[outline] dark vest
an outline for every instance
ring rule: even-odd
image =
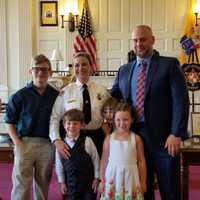
[[[69,159],[62,159],[64,169],[65,177],[65,182],[68,188],[68,192],[67,193],[68,199],[72,199],[76,200],[81,199],[81,195],[82,195],[92,187],[92,183],[94,179],[94,169],[91,157],[89,155],[85,150],[85,141],[86,137],[82,135],[81,134],[73,147],[73,148],[68,147],[70,148],[70,152],[71,156]]]

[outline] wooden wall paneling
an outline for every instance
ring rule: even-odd
[[[121,32],[122,30],[122,7],[123,9],[122,1],[120,0],[108,0],[108,13],[109,13],[107,21],[108,27],[108,32]]]
[[[152,18],[151,22],[151,26],[154,31],[163,32],[167,31],[166,30],[166,11],[165,9],[167,4],[167,0],[152,0],[151,9],[151,17],[152,15],[151,20]]]
[[[178,32],[176,31],[181,32],[182,32],[184,25],[186,17],[185,12],[186,14],[189,7],[189,1],[187,0],[173,0],[172,4],[173,2],[174,13],[172,21],[173,27],[173,31]]]
[[[144,22],[144,11],[143,13],[144,5],[144,0],[129,0],[129,6],[127,12],[128,10],[129,17],[126,19],[129,19],[129,32],[131,33],[134,27],[135,27],[140,24],[143,24]]]
[[[45,55],[50,59],[52,55],[53,49],[55,49],[59,48],[59,40],[41,40],[39,41],[39,45],[40,53],[41,53]],[[51,61],[53,69],[54,70],[56,70],[56,65],[55,61]]]
[[[117,69],[120,67],[113,64],[119,65],[119,62],[113,62],[116,58],[122,64],[127,61],[127,54],[130,49],[132,49],[131,34],[133,28],[140,24],[146,24],[151,26],[156,37],[155,47],[159,50],[162,55],[178,56],[179,48],[179,39],[180,37],[184,19],[189,0],[88,0],[89,6],[91,13],[91,17],[94,33],[97,43],[97,60],[101,70],[106,70],[111,69],[111,66]],[[40,35],[42,40],[51,38],[53,40],[58,39],[60,48],[64,49],[63,53],[65,56],[65,64],[70,63],[72,59],[73,49],[72,47],[73,43],[73,39],[76,33],[69,33],[68,30],[61,30],[59,27],[57,30],[53,29],[40,29]],[[80,11],[82,11],[82,7],[80,7]]]
[[[107,62],[108,70],[118,70],[119,66],[121,66],[122,65],[121,58],[108,58],[107,60],[108,64]]]

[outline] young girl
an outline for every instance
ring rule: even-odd
[[[101,127],[105,135],[106,136],[110,135],[113,132],[114,128],[114,110],[118,102],[115,98],[111,97],[107,99],[104,104],[102,108],[101,113],[103,118],[103,122]]]
[[[102,159],[100,165],[100,173],[102,188],[102,200],[126,200],[143,199],[143,195],[146,190],[146,164],[145,162],[143,144],[141,138],[130,131],[131,124],[134,117],[132,110],[130,105],[125,103],[118,103],[118,104],[115,110],[114,120],[115,124],[115,131],[111,135],[107,136],[104,142]]]

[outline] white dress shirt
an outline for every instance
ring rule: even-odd
[[[85,143],[85,150],[90,156],[91,157],[94,168],[94,174],[95,178],[99,178],[99,157],[95,146],[91,138],[90,138],[86,136]],[[56,173],[58,180],[59,183],[64,183],[65,181],[64,170],[63,165],[61,160],[61,156],[56,149],[55,167]],[[64,140],[71,148],[75,145],[75,142],[70,138],[66,136]],[[76,140],[78,139],[77,137]]]
[[[50,122],[50,138],[52,142],[56,139],[60,139],[59,130],[59,123],[65,111],[66,111],[73,108],[80,109],[82,112],[83,102],[82,92],[83,90],[83,83],[82,85],[78,79],[76,80],[78,81],[69,84],[63,89],[64,93],[62,95],[58,96],[53,107]],[[102,123],[103,119],[101,115],[101,109],[104,103],[110,96],[110,95],[107,90],[107,88],[101,85],[98,85],[94,82],[89,80],[87,83],[88,89],[90,95],[91,107],[91,116],[92,118],[90,122],[83,128],[87,130],[92,130],[100,128]]]

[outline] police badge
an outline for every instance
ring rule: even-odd
[[[188,64],[183,64],[182,68],[185,76],[188,88],[191,91],[196,91],[200,89],[200,64],[192,63]]]

